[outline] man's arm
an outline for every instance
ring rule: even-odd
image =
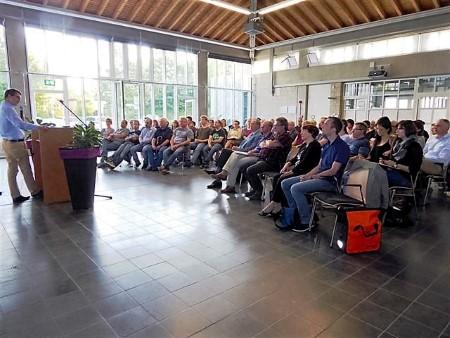
[[[224,139],[223,135],[222,137],[218,137],[220,138],[216,140],[212,140],[212,143],[222,143],[222,142]]]
[[[311,170],[311,171],[306,174],[300,177],[302,181],[311,179],[311,178],[319,172],[320,168],[320,166],[321,160],[320,160],[318,165]]]
[[[313,178],[332,177],[336,175],[341,168],[342,167],[342,163],[334,161],[330,169],[324,171],[316,174],[311,177]]]
[[[20,129],[25,130],[34,130],[39,128],[39,126],[29,123],[25,122],[21,119],[18,116],[14,109],[10,108],[6,111],[5,117],[15,126]]]

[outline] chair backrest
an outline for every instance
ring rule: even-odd
[[[287,156],[286,161],[290,161],[291,160],[298,155],[299,151],[299,146],[293,146],[289,152]]]
[[[343,186],[342,193],[347,196],[353,198],[366,204],[367,200],[367,188],[369,177],[370,170],[367,168],[357,168],[359,169],[353,170],[346,175]]]

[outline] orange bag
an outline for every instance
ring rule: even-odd
[[[343,224],[341,232],[338,241],[338,246],[348,254],[360,253],[377,251],[381,248],[382,225],[380,218],[381,211],[377,209],[362,209],[357,210],[345,211],[345,218],[347,224]]]

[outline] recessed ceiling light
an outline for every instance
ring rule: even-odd
[[[249,15],[252,13],[249,9],[231,4],[227,2],[220,0],[200,0],[203,2],[210,4],[227,9],[233,11],[238,12],[245,15]]]
[[[258,11],[258,13],[262,15],[288,7],[299,3],[304,1],[306,0],[285,0],[285,1],[266,7]]]

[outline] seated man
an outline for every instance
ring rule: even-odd
[[[165,118],[161,118],[159,124],[160,127],[156,129],[156,130],[151,141],[151,145],[146,145],[142,152],[144,157],[144,161],[148,163],[147,167],[142,167],[149,171],[158,171],[158,167],[162,165],[161,164],[163,159],[163,153],[167,148],[169,144],[172,137],[172,130],[169,126],[169,121]]]
[[[126,120],[122,120],[121,123],[121,128],[120,128],[102,140],[101,163],[97,166],[100,168],[104,168],[107,166],[105,162],[107,158],[108,151],[117,150],[124,141],[129,134],[129,130],[127,127],[128,122]]]
[[[234,152],[232,154],[224,166],[223,170],[218,174],[212,175],[216,180],[215,182],[220,182],[220,180],[227,180],[227,185],[225,189],[221,190],[222,193],[235,193],[235,186],[237,178],[240,172],[244,172],[248,167],[258,161],[257,155],[263,148],[267,147],[268,141],[273,138],[272,129],[273,125],[271,121],[265,121],[261,127],[262,135],[260,141],[256,147],[248,151],[246,155]],[[207,188],[219,188],[218,183],[214,183]]]
[[[205,170],[209,174],[216,174],[222,171],[222,169],[225,165],[232,154],[236,151],[247,152],[255,148],[259,144],[262,139],[261,128],[260,130],[261,125],[260,121],[253,119],[249,120],[250,131],[247,132],[247,137],[239,146],[235,146],[230,149],[223,149],[221,152],[219,157],[216,161],[216,168],[213,170]]]
[[[369,150],[369,141],[366,137],[367,127],[364,123],[358,123],[360,122],[354,124],[352,131],[352,136],[346,139],[345,141],[349,146],[350,152],[350,156],[355,156],[359,155],[365,158],[368,156]]]
[[[329,117],[324,123],[322,129],[323,135],[328,141],[323,147],[320,162],[316,167],[306,174],[299,177],[288,178],[281,183],[282,188],[290,208],[297,208],[300,218],[300,224],[294,225],[294,230],[298,232],[303,232],[308,230],[311,213],[311,206],[306,196],[307,193],[325,191],[336,191],[344,170],[349,158],[350,150],[347,144],[338,135],[342,127],[342,123],[340,119],[336,117]],[[283,231],[288,229],[279,228]]]
[[[208,144],[202,149],[203,157],[203,166],[208,167],[213,158],[214,154],[222,149],[226,141],[226,132],[223,128],[222,122],[220,120],[216,120],[214,124],[214,129],[210,131],[210,134],[208,140]]]
[[[283,117],[280,117],[276,119],[273,129],[274,138],[271,142],[267,142],[267,147],[261,150],[258,156],[258,161],[254,164],[248,167],[246,172],[248,181],[252,189],[246,196],[251,200],[261,200],[263,187],[258,174],[269,171],[279,171],[282,165],[285,161],[290,149],[292,141],[288,132],[288,123],[287,119]]]
[[[184,117],[180,119],[180,126],[173,131],[173,135],[170,141],[170,146],[163,153],[163,165],[159,169],[161,174],[166,175],[170,173],[169,169],[171,164],[184,152],[188,156],[190,142],[194,139],[194,134],[188,126],[188,120]]]
[[[133,120],[131,124],[132,124],[132,129],[129,134],[124,140],[124,141],[114,153],[114,154],[105,161],[106,164],[113,169],[119,165],[124,159],[130,164],[131,159],[131,155],[130,150],[133,146],[139,143],[139,137],[141,132],[139,128],[140,124],[138,120]]]
[[[421,169],[424,173],[434,175],[438,175],[442,174],[443,166],[449,164],[450,160],[450,134],[448,134],[450,125],[449,120],[445,119],[441,119],[436,122],[435,127],[436,135],[429,138],[423,150],[424,156],[423,163],[422,161]]]
[[[115,130],[114,129],[112,126],[112,119],[108,117],[105,120],[106,127],[101,129],[101,134],[102,138],[106,138],[113,133],[114,133]]]
[[[153,137],[157,129],[152,127],[152,119],[147,117],[144,121],[145,125],[141,130],[139,137],[139,142],[137,145],[133,145],[130,149],[130,153],[133,158],[136,168],[138,168],[141,164],[137,153],[143,151],[144,147],[150,144]],[[144,163],[142,169],[147,168],[148,165],[147,158],[143,157]]]
[[[194,151],[192,157],[192,163],[195,165],[200,165],[199,161],[200,157],[202,154],[203,149],[208,146],[208,141],[211,130],[209,126],[209,123],[208,118],[205,114],[201,116],[200,126],[197,130],[196,138],[195,139],[193,143],[194,147]]]

